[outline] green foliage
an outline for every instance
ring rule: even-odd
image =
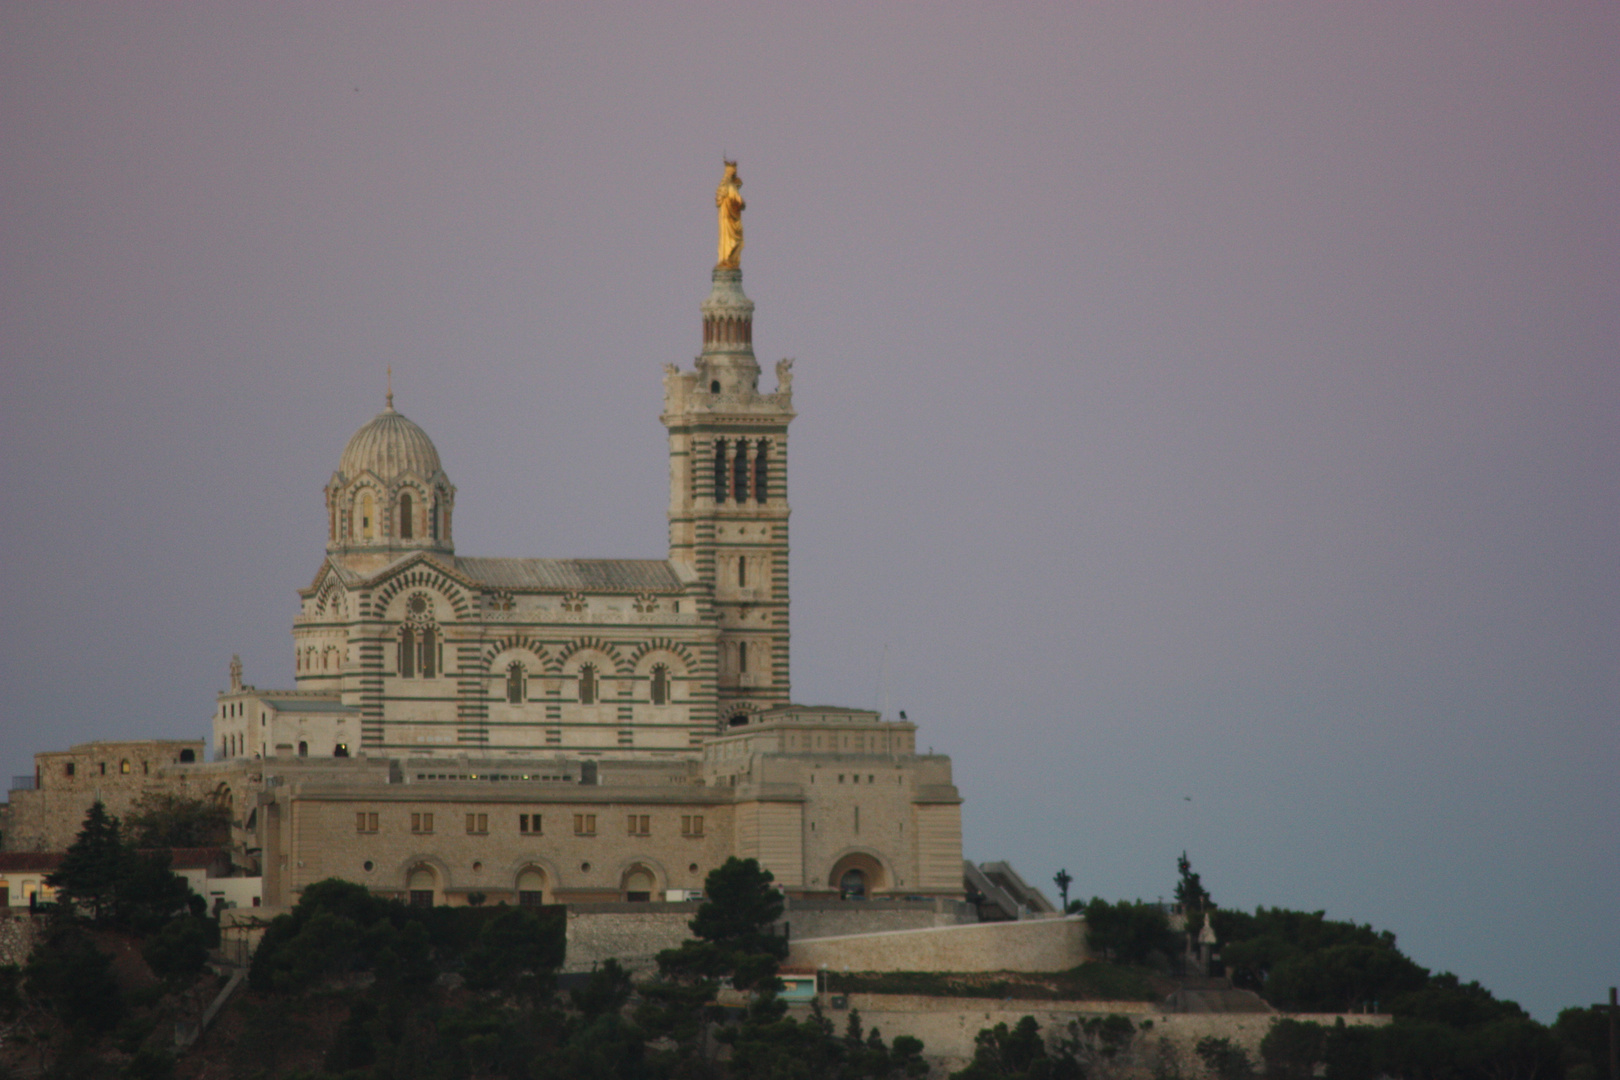
[[[550,988],[553,973],[564,961],[564,934],[560,925],[560,913],[540,914],[530,909],[517,907],[499,910],[481,926],[476,944],[467,954],[465,970],[467,985],[474,989],[490,989],[533,997]]]
[[[684,980],[729,978],[738,989],[772,986],[779,961],[787,956],[788,946],[786,939],[771,932],[771,925],[781,917],[784,906],[781,894],[774,886],[774,877],[755,860],[732,857],[709,874],[705,882],[706,900],[689,926],[699,940],[684,942],[679,948],[661,952],[657,958],[661,972]]]
[[[1260,992],[1275,1007],[1295,1011],[1347,1011],[1375,1001],[1386,1002],[1423,989],[1428,972],[1406,958],[1396,947],[1394,934],[1374,932],[1370,926],[1327,920],[1323,912],[1308,913],[1260,907],[1253,916],[1239,912],[1217,911],[1213,914],[1214,929],[1222,942],[1222,956],[1235,985]]]
[[[202,970],[207,961],[209,948],[216,943],[218,936],[217,924],[208,919],[200,919],[189,915],[171,920],[159,932],[148,939],[142,950],[143,956],[154,973],[165,979],[179,980],[194,976]]]
[[[1571,1080],[1595,1080],[1607,1072],[1609,1021],[1605,1013],[1595,1008],[1569,1008],[1559,1013],[1552,1029],[1562,1048],[1567,1078]]]
[[[58,902],[87,913],[94,920],[100,920],[104,914],[111,912],[128,857],[128,851],[122,839],[118,819],[108,814],[99,799],[90,808],[75,840],[68,849],[59,868],[45,879],[56,892]]]
[[[144,1047],[137,1051],[125,1067],[122,1075],[129,1080],[171,1080],[175,1072],[175,1058],[170,1054],[154,1047]]]
[[[1025,1016],[1011,1029],[1003,1022],[993,1028],[981,1029],[976,1037],[974,1058],[968,1067],[951,1075],[951,1080],[1082,1080],[1083,1072],[1071,1052],[1049,1055],[1037,1022],[1030,1016]]]
[[[190,909],[191,891],[184,880],[173,873],[167,852],[138,852],[124,841],[119,820],[108,814],[100,801],[92,804],[79,833],[56,871],[45,879],[57,892],[59,901],[69,909],[89,916],[92,920],[129,928],[139,933],[151,933],[174,916]]]
[[[1178,935],[1171,931],[1166,914],[1160,905],[1136,900],[1111,903],[1095,896],[1082,910],[1086,920],[1088,944],[1092,951],[1118,963],[1165,966],[1169,958],[1179,953],[1181,945]]]
[[[29,996],[68,1025],[99,1032],[109,1030],[118,1022],[122,1013],[122,1002],[112,974],[110,958],[101,952],[83,929],[70,923],[56,923],[31,953],[24,971],[26,989]]]
[[[230,840],[230,813],[224,804],[211,799],[195,799],[172,794],[151,792],[140,797],[124,822],[127,835],[137,848],[204,848],[225,846]]]
[[[1308,1080],[1315,1075],[1316,1067],[1323,1061],[1326,1051],[1327,1031],[1319,1024],[1283,1018],[1276,1020],[1259,1046],[1267,1080]]]
[[[0,965],[0,1022],[8,1022],[15,1019],[22,1010],[23,1002],[21,991],[22,969],[16,964]]]
[[[1195,1046],[1195,1052],[1212,1074],[1220,1080],[1251,1080],[1255,1074],[1253,1066],[1247,1053],[1242,1047],[1233,1045],[1227,1037],[1205,1036]]]
[[[1174,893],[1175,899],[1181,906],[1187,918],[1187,933],[1194,935],[1201,931],[1207,913],[1216,908],[1214,901],[1202,884],[1200,875],[1192,871],[1188,854],[1184,851],[1177,860],[1178,880]]]

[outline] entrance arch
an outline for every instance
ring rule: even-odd
[[[891,877],[881,860],[871,853],[860,851],[846,851],[835,862],[827,878],[828,887],[838,892],[841,899],[866,899],[877,893],[888,892],[892,886]]]
[[[627,869],[621,879],[621,891],[626,902],[645,902],[652,899],[652,894],[656,888],[656,877],[652,871],[643,865],[637,864]]]
[[[547,876],[543,870],[533,865],[527,865],[519,873],[515,881],[519,907],[539,907],[546,903],[546,893],[548,882]]]

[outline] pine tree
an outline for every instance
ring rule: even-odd
[[[72,908],[87,912],[92,919],[99,920],[113,910],[119,887],[126,873],[130,851],[123,842],[119,819],[108,814],[103,804],[97,800],[87,813],[79,834],[67,851],[60,867],[45,880],[56,892],[58,900]]]

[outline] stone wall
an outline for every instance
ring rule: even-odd
[[[787,963],[792,967],[860,971],[929,971],[952,972],[1011,971],[1036,972],[1066,970],[1088,959],[1084,918],[1068,917],[902,930],[807,939],[795,936]]]
[[[1071,1038],[1070,1025],[1111,1014],[1126,1015],[1139,1030],[1130,1045],[1114,1062],[1087,1071],[1092,1080],[1144,1080],[1166,1072],[1197,1080],[1208,1075],[1194,1048],[1205,1036],[1224,1037],[1246,1050],[1258,1068],[1260,1043],[1276,1020],[1286,1017],[1331,1026],[1341,1018],[1338,1014],[1164,1013],[1155,1004],[1138,1002],[1077,1002],[1009,1001],[998,999],[931,998],[898,995],[848,994],[847,1008],[858,1009],[865,1028],[878,1028],[887,1042],[902,1034],[922,1039],[934,1078],[962,1068],[971,1060],[978,1031],[1003,1023],[1013,1028],[1023,1016],[1034,1016],[1051,1049],[1059,1039]],[[1383,1025],[1391,1021],[1387,1015],[1343,1015],[1346,1025]],[[844,1022],[842,1011],[829,1009],[828,1016],[841,1028]],[[808,1016],[808,1007],[796,1007],[793,1011]],[[830,997],[823,994],[824,1009]]]
[[[8,964],[23,965],[38,939],[44,921],[24,913],[15,913],[0,909],[0,966]]]
[[[967,902],[943,898],[923,900],[884,900],[850,901],[788,898],[783,919],[788,935],[794,940],[971,924],[977,922],[977,910]]]
[[[563,973],[588,972],[610,958],[615,959],[627,969],[639,973],[648,973],[656,968],[655,954],[665,949],[674,948],[692,936],[688,924],[695,916],[700,904],[692,903],[608,903],[570,906],[566,918],[566,950]]]

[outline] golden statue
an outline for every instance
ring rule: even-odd
[[[716,205],[718,209],[719,235],[717,268],[735,269],[739,267],[740,253],[743,247],[743,229],[741,215],[746,206],[740,192],[741,181],[737,174],[737,164],[733,161],[726,161],[724,175],[716,193]]]

